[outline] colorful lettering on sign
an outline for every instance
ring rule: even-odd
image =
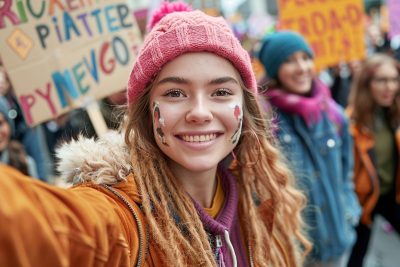
[[[19,97],[19,102],[24,113],[26,121],[30,125],[34,123],[33,116],[32,118],[32,114],[30,111],[33,106],[36,102],[36,98],[35,94],[24,94]],[[37,95],[45,100],[49,107],[50,111],[53,116],[56,116],[57,112],[53,102],[51,98],[52,86],[53,85],[50,82],[46,83],[46,90],[44,93],[40,88],[36,88],[34,91]]]
[[[52,115],[55,116],[57,112],[55,103],[58,102],[63,109],[69,105],[68,99],[76,100],[81,96],[89,93],[92,88],[91,85],[101,83],[101,77],[112,74],[118,66],[126,66],[130,61],[131,56],[127,45],[124,40],[120,36],[115,36],[110,42],[104,42],[98,50],[91,49],[88,56],[83,57],[82,60],[72,65],[72,67],[64,70],[54,71],[51,75],[51,80],[46,83],[46,90],[35,89],[33,93],[20,95],[19,99],[24,113],[28,123],[31,125],[35,123],[31,114],[31,109],[37,102],[37,98],[45,100]],[[57,93],[51,94],[52,90]]]
[[[62,21],[60,22],[57,17],[52,17],[52,25],[42,23],[35,26],[38,37],[42,48],[47,48],[47,42],[48,38],[55,34],[56,39],[60,43],[71,41],[72,39],[81,37],[82,36],[88,36],[90,37],[96,34],[102,34],[104,29],[107,29],[109,33],[115,32],[120,30],[123,28],[130,28],[134,24],[127,22],[129,14],[130,16],[129,9],[126,5],[117,5],[113,6],[106,6],[102,9],[96,9],[88,13],[83,13],[73,16],[67,12],[63,12]],[[103,25],[102,18],[105,17],[105,25]],[[90,25],[96,25],[92,29]],[[89,22],[94,21],[94,24]]]
[[[355,5],[350,4],[346,6],[344,15],[340,16],[334,9],[330,10],[328,14],[322,12],[316,11],[306,15],[294,18],[284,19],[280,21],[280,27],[287,29],[298,29],[301,34],[306,35],[314,34],[317,35],[322,34],[328,31],[339,30],[343,30],[342,24],[347,23],[351,25],[356,25],[361,22],[363,18],[363,14],[361,10]]]
[[[32,126],[58,115],[82,104],[83,99],[94,99],[106,96],[125,87],[123,79],[129,74],[129,66],[138,51],[140,40],[138,28],[134,23],[133,15],[126,1],[118,0],[113,1],[105,0],[2,0],[0,6],[0,36],[4,43],[0,48],[3,57],[3,61],[10,73],[10,79],[13,84],[28,124]],[[29,76],[29,80],[22,79],[25,75]]]
[[[80,1],[81,6],[73,5],[70,0],[65,7],[60,1],[42,1],[40,7],[34,10],[30,0],[26,0],[24,5],[22,0],[17,1],[17,13],[11,9],[12,5],[12,0],[5,0],[3,5],[0,9],[0,29],[5,28],[6,24],[5,20],[7,19],[14,25],[19,25],[25,23],[29,23],[29,19],[39,19],[47,14],[45,12],[46,8],[49,8],[49,14],[53,16],[55,8],[62,10],[62,16],[55,16],[51,17],[51,23],[42,23],[35,25],[36,33],[42,48],[47,49],[47,43],[49,38],[54,36],[59,43],[69,42],[74,39],[85,36],[91,37],[96,34],[100,35],[106,30],[109,34],[125,28],[129,28],[134,25],[129,21],[131,14],[129,8],[126,4],[109,5],[96,9],[79,13],[69,13],[69,11],[76,10],[80,7],[84,7],[82,1]]]
[[[13,0],[2,0],[3,3],[0,8],[0,29],[5,28],[6,24],[6,19],[12,23],[12,25],[19,25],[24,23],[28,23],[30,18],[38,20],[45,16],[54,16],[57,10],[63,13],[86,9],[91,6],[98,4],[99,0],[95,1],[90,0],[88,1],[79,0],[81,1],[67,0],[65,5],[63,5],[63,1],[55,0],[16,0],[16,11],[12,10]],[[125,4],[115,5],[118,16],[110,15],[108,10],[112,9],[112,6],[106,8],[106,16],[113,22],[119,20],[121,26],[125,27],[129,24],[126,24],[125,19],[129,13],[129,9]],[[91,14],[95,16],[97,14]]]
[[[364,25],[363,22],[364,17],[363,4],[363,0],[343,0],[339,1],[333,0],[278,0],[280,13],[278,26],[280,30],[288,29],[298,32],[304,36],[311,45],[315,55],[315,62],[317,70],[343,62],[354,60],[359,60],[365,57]]]

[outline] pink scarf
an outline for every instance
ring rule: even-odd
[[[288,113],[293,113],[301,116],[309,127],[321,120],[323,112],[327,112],[329,118],[336,124],[341,126],[344,123],[338,106],[331,97],[329,89],[319,80],[314,80],[311,92],[311,96],[304,96],[290,93],[281,89],[275,88],[268,89],[265,94],[272,105]]]

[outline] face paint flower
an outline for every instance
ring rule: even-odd
[[[161,114],[158,102],[153,102],[153,122],[155,130],[159,139],[161,140],[162,144],[167,145],[168,147],[168,145],[165,140],[165,136],[161,126],[165,126],[165,124],[164,120],[161,116]]]
[[[235,105],[234,110],[234,115],[237,120],[241,119],[238,117],[241,116],[241,113],[239,105]]]
[[[235,118],[238,122],[237,128],[233,135],[232,135],[231,139],[233,144],[237,144],[238,141],[241,133],[242,123],[242,114],[240,106],[237,103],[233,108],[234,112],[234,116]]]

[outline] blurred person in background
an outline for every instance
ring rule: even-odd
[[[348,104],[348,100],[351,86],[353,77],[357,74],[361,66],[362,62],[361,60],[352,60],[347,63],[340,64],[330,69],[330,73],[332,76],[332,84],[330,87],[332,97],[338,104],[344,108],[346,108]]]
[[[348,265],[350,267],[361,267],[368,248],[374,218],[376,214],[382,215],[395,229],[399,234],[400,228],[400,163],[399,159],[400,145],[400,65],[395,59],[388,55],[376,54],[366,60],[352,86],[349,101],[349,106],[347,110],[351,120],[351,133],[354,139],[355,167],[354,178],[356,191],[363,209],[362,214],[357,230],[357,240],[352,252]]]
[[[21,108],[18,102],[4,66],[0,65],[0,85],[1,93],[8,104],[10,109],[9,115],[14,122],[15,127],[14,140],[18,141],[23,145],[25,150],[34,160],[37,168],[37,174],[38,178],[44,181],[48,181],[49,168],[50,168],[48,151],[46,146],[44,133],[41,125],[30,128],[27,124],[23,116]]]
[[[307,230],[313,244],[313,249],[310,256],[305,265],[309,267],[324,266],[334,267],[345,266],[353,244],[355,240],[355,232],[354,228],[360,215],[360,208],[354,190],[352,179],[353,162],[352,151],[352,142],[348,127],[348,122],[341,107],[331,99],[329,89],[315,77],[313,53],[309,45],[301,35],[290,31],[283,31],[268,35],[264,38],[258,55],[270,79],[265,95],[276,113],[276,127],[282,150],[287,158],[295,174],[297,182],[308,198],[308,206],[304,212],[305,220],[308,225]]]
[[[57,162],[55,155],[56,148],[61,144],[72,139],[76,140],[80,135],[89,138],[97,138],[98,136],[87,112],[85,108],[79,108],[73,110],[45,123],[43,127],[52,167],[53,175],[57,176],[58,174],[55,167]],[[119,129],[126,107],[126,89],[113,94],[103,99],[98,101],[101,113],[105,121],[107,128],[111,130],[115,130]]]
[[[37,178],[38,177],[35,163],[33,159],[27,154],[22,144],[15,140],[12,140],[12,136],[15,131],[15,127],[13,119],[9,117],[10,109],[6,100],[4,97],[0,96],[0,162],[4,163],[17,169],[26,175]]]

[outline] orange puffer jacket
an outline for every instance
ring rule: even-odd
[[[129,154],[120,135],[115,134],[99,141],[87,139],[75,141],[61,148],[58,155],[61,159],[59,170],[64,178],[78,184],[68,189],[52,186],[30,178],[5,165],[0,165],[0,266],[25,267],[37,266],[44,267],[58,267],[71,266],[78,267],[99,266],[103,267],[164,266],[161,251],[149,240],[144,216],[140,208],[141,202],[129,162]],[[273,218],[271,203],[267,201],[258,208],[271,230]]]
[[[363,212],[361,218],[361,223],[368,225],[372,224],[371,213],[376,205],[380,195],[380,187],[378,175],[372,159],[371,154],[375,144],[374,136],[371,132],[364,128],[357,127],[354,123],[351,123],[350,130],[354,140],[354,155],[355,159],[354,176],[355,189],[361,204],[363,208]],[[400,162],[397,162],[397,166],[395,186],[396,194],[396,202],[400,204]],[[400,157],[400,129],[398,129],[395,134],[398,154]]]
[[[33,266],[53,267],[62,266],[144,266],[142,261],[147,251],[147,242],[144,221],[139,208],[135,202],[139,200],[132,177],[128,177],[127,182],[122,182],[112,187],[86,182],[67,190],[48,185],[39,181],[32,179],[5,165],[0,165],[0,196],[0,266],[26,267]]]

